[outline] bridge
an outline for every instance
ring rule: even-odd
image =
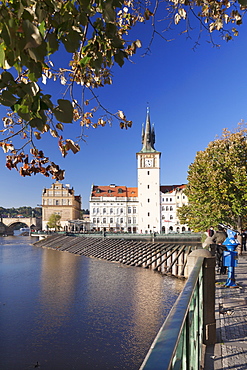
[[[0,235],[13,235],[14,231],[15,230],[17,226],[24,225],[27,227],[31,228],[38,229],[41,227],[41,218],[31,217],[10,217],[2,218],[1,216],[0,221]]]

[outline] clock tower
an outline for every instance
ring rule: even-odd
[[[142,128],[142,144],[143,146],[140,152],[136,153],[137,158],[138,176],[138,200],[139,208],[138,213],[139,217],[138,224],[138,229],[139,233],[161,232],[160,185],[160,159],[161,153],[154,149],[155,137],[154,126],[151,127],[149,110],[147,110],[146,123],[145,127]]]

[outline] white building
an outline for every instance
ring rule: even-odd
[[[161,195],[161,209],[162,229],[162,233],[177,232],[183,232],[189,230],[187,225],[181,225],[177,215],[177,209],[183,205],[188,204],[188,199],[184,192],[187,185],[183,184],[181,185],[169,185],[160,187]]]
[[[126,232],[150,233],[152,232],[165,233],[173,231],[178,232],[189,230],[186,225],[180,225],[177,215],[177,208],[187,203],[187,198],[184,194],[185,185],[160,185],[160,161],[161,153],[154,148],[155,140],[154,126],[151,127],[149,110],[147,111],[146,124],[142,131],[142,149],[136,153],[137,161],[138,187],[117,186],[114,184],[107,186],[92,186],[90,197],[90,215],[91,229],[97,231]]]

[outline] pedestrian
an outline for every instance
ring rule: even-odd
[[[247,237],[246,230],[241,233],[242,239],[242,245],[243,251],[246,251],[246,241]]]
[[[208,235],[209,237],[213,237],[213,236],[215,233],[213,226],[210,226],[209,230],[208,231]]]

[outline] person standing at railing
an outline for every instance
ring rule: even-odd
[[[242,241],[242,247],[243,251],[246,251],[246,241],[247,237],[246,230],[245,230],[241,233]]]

